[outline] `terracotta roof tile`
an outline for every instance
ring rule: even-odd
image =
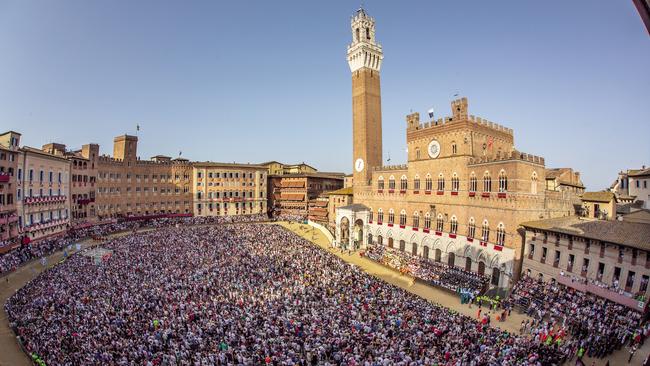
[[[615,196],[613,192],[605,191],[600,191],[598,192],[585,192],[581,197],[583,201],[609,202],[615,199]]]
[[[562,233],[618,244],[645,250],[650,250],[650,224],[637,223],[621,221],[605,220],[590,220],[573,216],[557,218],[525,222],[521,224],[522,227]]]

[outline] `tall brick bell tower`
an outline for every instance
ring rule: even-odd
[[[353,41],[348,47],[347,57],[352,76],[353,145],[353,184],[355,194],[367,186],[371,177],[371,168],[382,166],[382,129],[380,83],[380,69],[383,57],[382,49],[375,39],[375,20],[367,14],[361,7],[351,19],[351,25]]]

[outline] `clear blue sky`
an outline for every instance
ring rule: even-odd
[[[352,1],[55,1],[1,0],[0,5],[0,130],[12,129],[23,133],[23,144],[34,146],[57,140],[75,149],[88,142],[100,143],[102,153],[112,153],[112,137],[135,132],[135,124],[141,124],[139,154],[143,159],[159,153],[199,160],[254,162],[269,160],[308,162],[321,170],[351,172],[351,81],[345,55],[350,38],[349,19],[360,3]],[[411,109],[423,114],[433,105],[439,115],[449,113],[449,103],[455,93],[469,97],[471,113],[513,128],[518,150],[544,156],[548,167],[573,167],[581,172],[589,190],[607,187],[620,169],[650,165],[650,39],[631,0],[521,1],[365,1],[365,6],[377,22],[377,37],[385,52],[382,76],[384,150],[394,164],[405,161],[405,116]]]

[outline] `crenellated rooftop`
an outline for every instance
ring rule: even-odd
[[[419,113],[412,113],[406,116],[407,127],[407,131],[417,130],[416,131],[439,127],[462,121],[466,121],[512,136],[513,134],[513,130],[494,122],[472,115],[468,115],[468,103],[467,98],[463,97],[463,98],[455,100],[451,102],[452,114],[451,118],[448,116],[443,118],[433,119],[431,121],[420,123],[420,118]]]
[[[512,160],[516,160],[525,161],[541,165],[545,165],[545,161],[543,157],[538,156],[517,151],[518,150],[514,150],[509,153],[497,154],[495,156],[475,157],[471,157],[468,164],[476,164],[491,163],[507,161]]]
[[[142,160],[141,160],[139,159],[135,161],[135,164],[140,166],[145,165],[165,166],[180,165],[185,165],[189,166],[193,164],[192,163],[184,159],[177,160],[173,159],[169,161]],[[102,163],[123,164],[124,160],[111,157],[107,155],[102,155],[98,157],[98,161]]]
[[[371,167],[372,172],[373,171],[389,171],[402,170],[406,170],[408,169],[408,165],[404,164],[399,164],[401,165],[389,165],[378,167]]]

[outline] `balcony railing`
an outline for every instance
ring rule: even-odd
[[[51,220],[38,223],[35,223],[31,225],[27,226],[24,227],[24,231],[30,232],[33,231],[41,230],[49,228],[60,225],[67,224],[67,219],[54,219],[56,220]]]
[[[33,204],[48,203],[52,203],[65,202],[67,198],[67,196],[61,195],[59,196],[52,196],[30,197],[25,197],[24,200],[24,204],[29,205]]]

